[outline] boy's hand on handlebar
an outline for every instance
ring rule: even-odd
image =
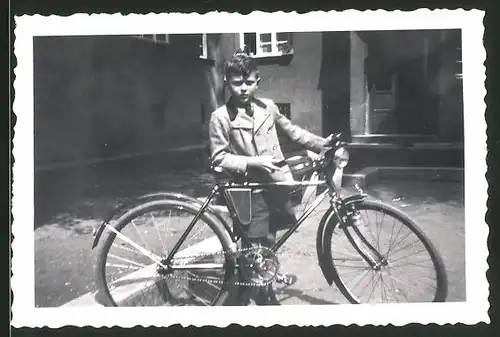
[[[317,160],[321,158],[321,155],[316,153],[309,150],[307,150],[307,155],[310,159],[315,160]]]
[[[270,173],[280,169],[280,168],[275,165],[276,163],[280,162],[280,161],[271,156],[257,156],[255,157],[250,157],[248,160],[247,165],[250,167],[254,168],[263,169]]]
[[[332,142],[334,138],[334,134],[330,134],[326,139],[325,147],[328,147],[333,145]]]

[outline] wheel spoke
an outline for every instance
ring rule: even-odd
[[[354,291],[360,283],[366,276],[371,270],[372,269],[368,269],[365,271],[366,272],[362,274],[362,276],[355,285],[353,289]]]
[[[141,241],[145,248],[146,247],[149,251],[153,251],[152,250],[148,245],[144,237],[138,229],[136,224],[134,220],[131,221],[131,222],[136,231],[139,236]]]
[[[382,283],[384,286],[384,294],[387,301],[387,289],[389,289],[390,290],[388,285],[386,284],[388,283],[385,283],[384,278],[381,273],[380,276],[380,277],[382,281]],[[392,294],[392,291],[391,292]]]
[[[365,292],[368,287],[368,284],[366,284],[363,288],[360,294],[358,295],[361,296],[365,293]],[[374,274],[373,270],[369,270],[371,273],[371,282],[373,283],[374,278]],[[355,288],[357,287],[353,288],[353,291]],[[368,283],[370,283],[369,281]]]
[[[391,250],[397,246],[398,246],[412,234],[414,234],[410,231],[409,233],[404,236],[399,240],[397,244],[395,244],[391,245],[386,254],[388,256],[390,254]]]
[[[394,260],[391,260],[392,263],[400,261],[409,257],[413,255],[415,255],[421,252],[423,252],[427,250],[424,248],[420,250],[415,253],[416,252],[413,252],[407,255]]]
[[[366,266],[362,266],[348,265],[343,265],[340,267],[344,268],[359,269],[370,269],[370,267],[365,265]]]
[[[162,233],[161,235],[159,227],[156,224],[155,218],[153,214],[151,212],[151,216],[153,221],[153,226],[155,227],[157,235],[161,245],[162,249],[162,253],[166,253],[167,252],[166,247],[163,242]]]
[[[379,252],[381,251],[380,244],[380,234],[382,231],[383,222],[385,215],[385,213],[382,213],[382,219],[381,223],[380,230],[377,237],[377,247]]]
[[[407,283],[402,280],[394,276],[388,271],[389,278],[392,280],[396,281],[401,284],[405,284]]]
[[[118,256],[117,256],[113,254],[108,254],[108,256],[128,263],[136,266],[141,268],[145,268],[147,266],[142,264],[125,258]]]
[[[423,268],[430,269],[435,269],[434,267],[424,266],[417,263],[406,262],[407,265],[410,265]],[[397,265],[391,265],[390,269],[391,268],[397,268],[402,266],[405,264],[399,264]],[[429,261],[433,262],[430,260],[429,260]]]
[[[224,268],[224,264],[210,263],[200,263],[196,264],[191,264],[177,265],[173,265],[170,267],[174,270],[219,270]]]
[[[389,270],[387,270],[388,274],[392,284],[394,285],[394,281],[397,281],[402,284],[406,284],[406,283],[399,279],[395,277],[391,274]],[[406,300],[408,301],[408,299],[404,291],[399,291],[405,299]],[[395,290],[398,291],[399,289],[399,287],[396,288]]]
[[[179,250],[186,258],[181,263],[170,266],[164,266],[164,258],[168,253],[167,240],[179,240],[197,211],[195,207],[178,200],[167,200],[163,201],[152,201],[128,212],[114,227],[107,226],[114,234],[105,243],[99,262],[104,273],[103,282],[99,287],[105,286],[103,293],[116,305],[150,306],[167,305],[207,306],[220,304],[222,300],[221,296],[226,289],[218,284],[228,279],[227,256],[205,259],[190,259],[189,256],[205,256],[217,247],[225,247],[231,243],[222,240],[217,224],[201,217]],[[150,278],[154,276],[161,284],[152,283]],[[124,294],[130,293],[132,297],[123,298]],[[152,260],[156,264],[151,264],[148,260]],[[155,265],[162,266],[159,270]]]
[[[353,303],[374,302],[401,302],[414,301],[413,297],[418,297],[424,294],[432,299],[442,289],[436,281],[436,277],[428,272],[439,272],[440,265],[434,263],[433,257],[434,252],[428,249],[426,239],[419,236],[411,220],[389,208],[385,209],[383,204],[367,201],[356,206],[366,226],[368,232],[362,231],[368,245],[376,249],[381,253],[388,252],[381,255],[389,261],[389,265],[381,264],[381,271],[376,271],[364,265],[366,261],[359,256],[352,256],[353,245],[348,248],[343,248],[347,240],[346,236],[342,237],[343,241],[331,241],[332,262],[338,276],[339,288],[349,301]],[[344,256],[344,251],[351,252],[351,256]],[[356,243],[360,239],[355,237]],[[375,220],[375,226],[371,225]],[[367,274],[371,272],[371,277]]]
[[[385,255],[387,256],[392,248],[393,247],[393,243],[392,238],[393,240],[393,234],[392,236],[393,231],[391,231],[391,237],[390,242],[388,246],[388,249]],[[395,238],[398,237],[398,236],[401,231],[403,227],[403,223],[402,223],[395,237]],[[393,219],[393,227],[392,227],[394,230],[394,224],[396,220],[397,219]]]
[[[393,287],[391,288],[389,288],[391,293],[392,293],[393,298],[395,299],[397,303],[399,303],[398,296],[393,292],[396,290],[394,286],[394,282],[393,282],[392,278],[389,278],[389,280]]]
[[[343,273],[343,277],[345,277],[347,275],[355,274],[359,275],[360,271],[359,269],[356,269]],[[368,268],[362,268],[367,271],[371,271],[371,268],[367,267]],[[357,277],[352,278],[354,279]]]
[[[382,272],[380,275],[381,285],[381,298],[386,300],[387,302],[387,295],[386,288],[387,286],[383,278]]]
[[[392,251],[392,254],[396,254],[396,253],[400,252],[400,251],[410,247],[410,246],[414,246],[416,242],[417,243],[421,241],[419,240],[418,239],[394,251]],[[425,246],[424,249],[425,251]]]
[[[134,265],[129,264],[129,265],[118,264],[106,263],[106,266],[114,267],[115,268],[128,269],[139,270],[140,268]]]
[[[135,243],[124,235],[111,226],[107,227],[113,232],[117,235],[116,236],[125,242],[130,244],[131,245],[144,255],[149,258],[154,262],[163,267],[164,267],[160,260],[160,257],[155,254],[149,250]]]
[[[370,301],[371,297],[374,295],[376,287],[377,287],[378,283],[380,280],[380,275],[378,275],[378,277],[368,298],[368,301]],[[372,275],[372,279],[373,281],[373,277]]]
[[[380,251],[380,246],[378,237],[379,237],[377,233],[377,238],[375,238],[375,236],[372,230],[370,225],[367,223],[365,226],[370,234],[370,235],[374,242],[376,242],[377,250]],[[377,228],[376,229],[377,231]]]
[[[120,243],[115,244],[114,242],[113,246],[119,249],[127,251],[135,254],[140,253],[142,253],[139,250],[135,249],[135,250],[128,247],[123,244],[118,244]]]

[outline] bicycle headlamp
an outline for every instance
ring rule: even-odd
[[[345,148],[341,147],[336,150],[334,154],[334,162],[336,166],[336,167],[343,168],[348,164],[349,160],[349,153]]]

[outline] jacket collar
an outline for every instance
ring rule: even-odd
[[[253,127],[254,132],[258,131],[269,117],[270,113],[266,104],[260,100],[254,98],[251,104],[253,111],[253,118],[248,114],[244,108],[237,107],[229,100],[226,105],[229,113],[232,124],[243,126]]]

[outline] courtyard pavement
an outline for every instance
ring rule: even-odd
[[[196,197],[206,196],[213,183],[211,174],[197,170],[172,170],[158,165],[140,164],[133,165],[116,164],[94,169],[83,169],[69,173],[45,173],[43,178],[37,179],[35,191],[35,304],[38,308],[59,306],[96,289],[95,280],[95,265],[98,250],[91,249],[93,239],[92,230],[101,223],[109,211],[129,198],[159,191],[177,191]],[[462,184],[450,182],[382,181],[366,189],[370,196],[395,205],[412,217],[433,241],[444,258],[449,278],[449,301],[464,301],[465,297],[464,193]],[[282,304],[323,304],[338,303],[343,301],[335,287],[328,286],[322,275],[317,262],[315,245],[317,224],[326,205],[320,207],[284,245],[279,255],[282,269],[296,275],[299,279],[293,286],[277,288],[278,298]]]

